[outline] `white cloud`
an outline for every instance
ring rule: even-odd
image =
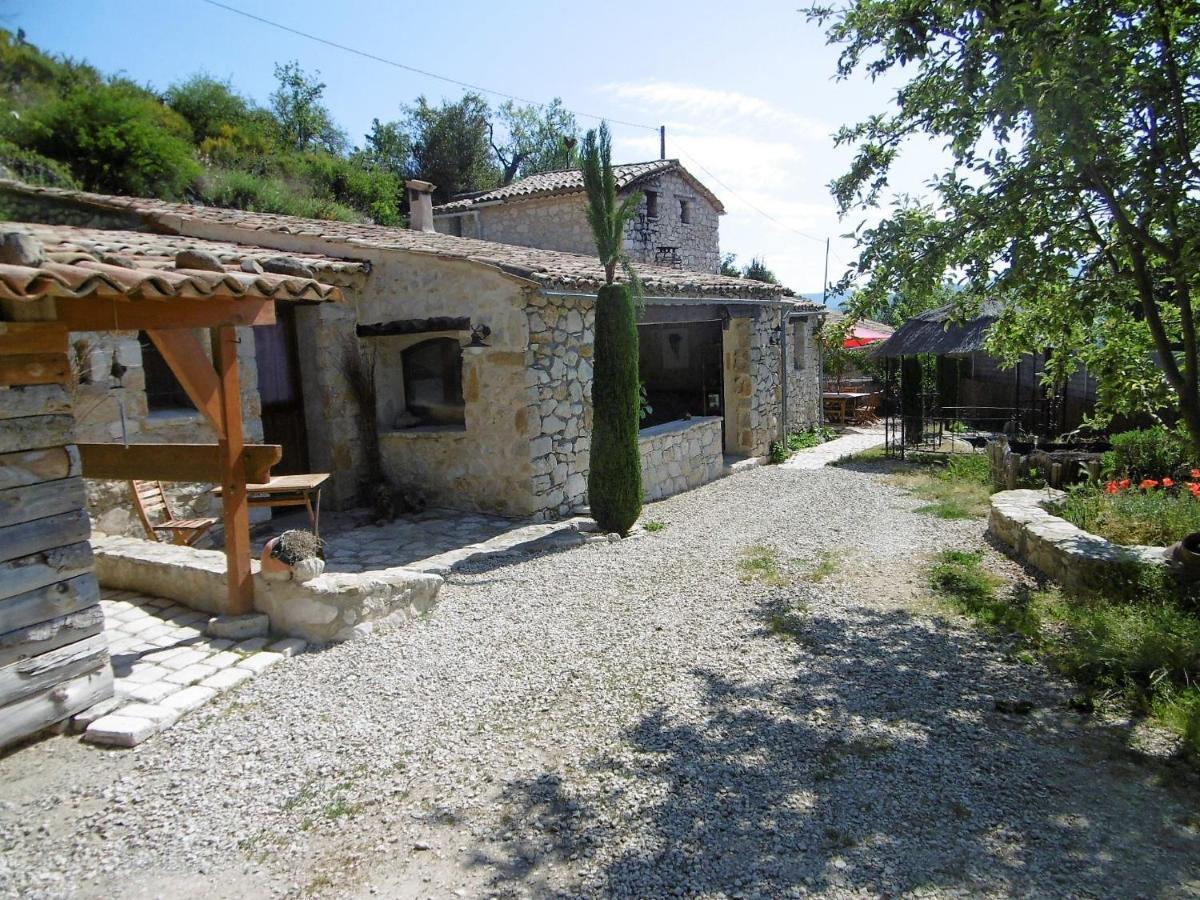
[[[642,83],[620,82],[600,86],[599,91],[610,96],[636,104],[651,110],[669,110],[675,115],[699,118],[711,124],[741,119],[758,121],[788,127],[808,137],[825,140],[833,129],[827,123],[784,110],[764,99],[733,91],[719,90],[674,81],[651,81]]]

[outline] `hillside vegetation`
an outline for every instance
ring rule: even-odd
[[[461,192],[487,189],[518,177],[574,164],[578,124],[557,100],[545,107],[519,107],[509,102],[494,110],[481,97],[468,93],[457,102],[432,105],[423,96],[401,109],[398,120],[376,120],[359,145],[354,145],[323,103],[324,84],[293,61],[275,65],[276,88],[262,107],[229,84],[201,72],[160,92],[120,76],[106,76],[88,63],[45,54],[19,33],[0,30],[0,173],[32,183],[338,220],[402,225],[406,212],[404,180],[417,177],[434,182],[440,200]]]

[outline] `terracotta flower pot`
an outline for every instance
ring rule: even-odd
[[[1184,569],[1192,573],[1200,573],[1200,532],[1193,532],[1169,548],[1168,557],[1181,565]]]
[[[281,581],[290,579],[292,574],[292,567],[271,554],[279,538],[273,538],[265,543],[260,559],[261,563],[261,574],[268,579]]]

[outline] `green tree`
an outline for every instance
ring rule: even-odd
[[[501,168],[501,184],[508,184],[516,178],[544,172],[576,167],[579,158],[577,150],[579,127],[573,113],[563,108],[561,99],[556,97],[544,109],[534,105],[518,106],[508,100],[497,110],[497,117],[507,135],[507,140],[503,146],[497,145],[493,127],[489,125],[489,140]]]
[[[729,277],[742,277],[742,269],[736,265],[737,256],[733,253],[726,253],[721,257],[719,274]]]
[[[296,60],[282,65],[276,64],[273,72],[279,85],[270,96],[270,107],[278,123],[280,139],[285,146],[295,150],[324,149],[334,153],[344,151],[346,144],[345,135],[335,125],[328,110],[321,101],[326,85],[319,80],[319,72],[309,76]]]
[[[753,257],[751,261],[742,271],[741,275],[747,279],[775,285],[779,284],[778,278],[766,265],[764,260],[759,257]]]
[[[641,289],[624,248],[625,224],[635,213],[643,197],[638,191],[620,199],[611,163],[611,139],[606,123],[602,123],[598,132],[589,129],[583,141],[582,170],[588,203],[586,212],[607,282],[599,291],[596,304],[595,351],[592,395],[594,414],[588,483],[589,501],[593,517],[603,530],[627,535],[641,511],[642,488],[638,432],[640,396],[638,337],[633,295]],[[618,266],[625,270],[629,283],[614,283]]]
[[[404,125],[412,146],[412,160],[408,176],[428,181],[436,185],[435,197],[440,203],[457,194],[495,187],[499,177],[489,142],[490,124],[490,110],[486,101],[476,93],[467,92],[457,103],[444,102],[438,107],[431,106],[424,96],[418,97],[415,106],[406,107]]]
[[[368,169],[380,169],[402,179],[406,176],[412,163],[412,140],[399,122],[382,122],[377,118],[372,121],[372,131],[365,136],[363,148],[356,152],[355,157],[359,164]]]
[[[250,114],[251,104],[234,90],[228,81],[221,81],[205,74],[198,74],[168,88],[166,94],[168,105],[182,116],[191,126],[194,143],[198,144],[206,139],[220,136],[223,128],[234,127],[242,124]]]
[[[1190,0],[1042,0],[1000,3],[965,0],[852,0],[842,9],[811,7],[809,16],[827,26],[830,40],[841,45],[840,77],[862,70],[873,78],[903,75],[894,108],[839,131],[837,142],[856,148],[851,169],[832,186],[843,212],[878,205],[890,169],[907,140],[930,140],[949,149],[950,164],[932,183],[931,203],[897,197],[882,223],[859,232],[860,253],[846,280],[862,282],[860,313],[898,292],[914,300],[954,278],[963,283],[958,298],[966,309],[986,295],[1005,301],[1007,310],[991,334],[992,347],[1012,362],[1021,352],[1050,351],[1047,379],[1054,382],[1083,362],[1101,381],[1101,413],[1165,411],[1181,419],[1194,445],[1200,448],[1200,368],[1194,295],[1200,284],[1200,154],[1196,151],[1200,127],[1200,7]]]
[[[179,198],[202,172],[194,157],[188,123],[142,88],[124,80],[95,85],[77,87],[63,97],[29,110],[16,132],[18,145],[69,165],[82,184],[90,190],[129,195]]]

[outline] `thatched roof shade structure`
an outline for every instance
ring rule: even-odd
[[[984,301],[978,316],[965,320],[958,318],[958,305],[953,303],[915,315],[909,319],[872,353],[875,358],[895,358],[925,354],[941,356],[970,354],[984,351],[988,331],[1001,315],[1002,307],[998,301]]]

